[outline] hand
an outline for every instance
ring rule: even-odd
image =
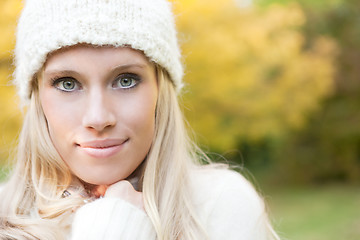
[[[136,191],[129,181],[123,180],[120,181],[115,183],[109,186],[105,190],[105,197],[109,197],[120,198],[128,202],[144,211],[143,199],[142,194],[141,192]]]
[[[122,180],[111,185],[96,185],[91,186],[88,184],[85,186],[78,181],[80,180],[74,179],[70,187],[66,191],[71,195],[79,195],[86,198],[91,196],[95,198],[105,197],[109,197],[120,198],[128,202],[142,210],[145,211],[144,208],[142,194],[141,192],[136,191],[130,182],[126,180]],[[88,189],[89,190],[85,190],[85,188]]]
[[[96,198],[99,198],[104,196],[107,190],[108,186],[109,185],[98,185],[92,188],[90,193],[92,193],[90,194]]]

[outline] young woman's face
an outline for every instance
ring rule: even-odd
[[[39,86],[40,99],[42,107],[48,123],[48,127],[53,144],[62,158],[74,174],[84,181],[93,184],[111,184],[128,177],[141,163],[145,159],[151,145],[154,133],[155,113],[158,92],[156,76],[154,67],[141,52],[128,48],[122,48],[78,46],[59,51],[50,56],[45,65]]]

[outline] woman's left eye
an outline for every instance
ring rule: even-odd
[[[113,85],[114,89],[115,88],[127,89],[132,88],[136,86],[140,80],[140,79],[137,75],[129,74],[125,74],[117,77]]]

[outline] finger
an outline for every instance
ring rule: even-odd
[[[126,201],[143,210],[144,210],[142,195],[142,193],[135,190],[129,181],[123,180],[109,186],[106,191],[105,196],[106,197],[113,197],[120,198]]]
[[[104,196],[106,191],[108,187],[107,185],[99,185],[95,187],[91,190],[91,195],[95,197],[95,198],[99,198]]]

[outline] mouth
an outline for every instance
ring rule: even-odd
[[[120,151],[128,141],[130,139],[105,139],[103,140],[98,140],[86,142],[76,143],[76,146],[83,152],[91,157],[96,158],[108,158],[114,155]]]

